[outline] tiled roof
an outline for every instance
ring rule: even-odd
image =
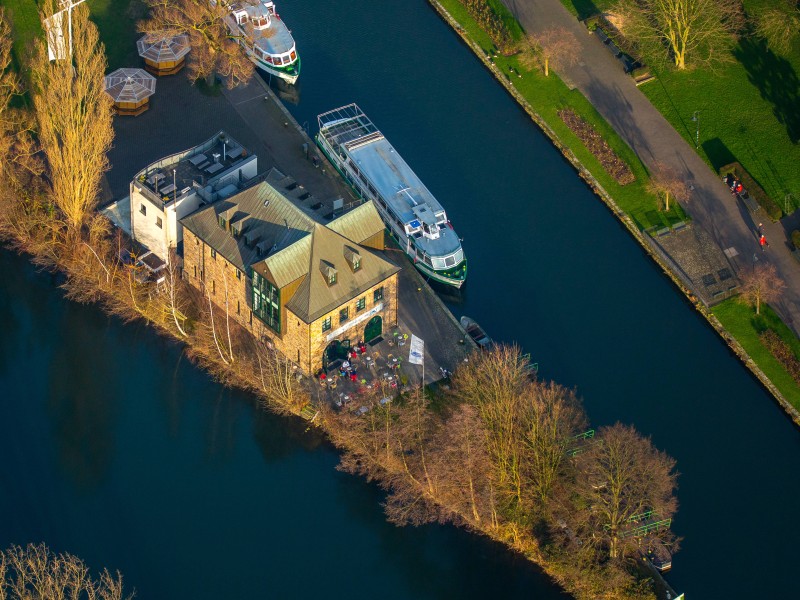
[[[183,225],[231,263],[242,271],[267,257],[280,252],[309,235],[315,224],[314,220],[267,183],[260,183],[233,196],[227,200],[216,202],[200,209],[180,221]],[[241,233],[238,238],[218,224],[220,215],[227,216],[233,228],[241,224]]]
[[[354,271],[345,256],[348,247],[354,247],[353,241],[322,225],[316,224],[312,233],[310,245],[310,257],[306,269],[307,276],[286,306],[290,310],[306,323],[311,323],[399,271],[401,269],[382,258],[368,249],[361,247],[357,250],[361,260],[359,269]],[[321,260],[336,269],[336,283],[329,285],[326,277],[319,267]]]

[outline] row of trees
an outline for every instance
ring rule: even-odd
[[[122,575],[118,572],[114,574],[104,569],[97,580],[92,577],[87,566],[78,558],[67,553],[55,554],[43,545],[30,545],[25,548],[14,546],[5,551],[0,551],[0,600],[54,600],[61,599],[82,600],[118,600],[133,598],[133,595],[124,595]]]
[[[398,524],[453,521],[475,528],[533,554],[546,553],[570,589],[637,597],[643,590],[628,570],[636,562],[640,548],[655,539],[674,547],[675,537],[664,527],[644,539],[630,535],[631,517],[653,510],[661,519],[670,519],[677,508],[675,462],[630,427],[619,424],[603,428],[578,451],[578,438],[587,428],[587,416],[574,392],[557,384],[531,379],[528,361],[516,347],[501,347],[479,354],[453,374],[451,389],[436,401],[436,407],[418,390],[392,403],[379,400],[382,394],[377,391],[366,414],[327,414],[331,436],[344,451],[342,469],[379,481],[389,492],[385,507],[389,520]]]

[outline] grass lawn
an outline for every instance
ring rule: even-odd
[[[785,369],[772,355],[760,341],[758,333],[770,328],[777,332],[792,348],[796,356],[800,357],[800,341],[769,306],[762,306],[762,314],[756,317],[754,309],[734,299],[729,299],[713,308],[713,312],[724,326],[737,340],[761,369],[792,405],[800,410],[800,388]]]
[[[800,116],[800,35],[796,39],[791,51],[785,56],[776,55],[752,35],[744,35],[734,50],[732,63],[716,70],[700,69],[684,72],[663,68],[653,70],[658,79],[640,88],[654,105],[689,143],[694,144],[697,131],[696,123],[691,120],[695,110],[700,113],[698,154],[715,170],[727,163],[738,161],[782,208],[790,213],[800,207]],[[607,9],[614,5],[614,0],[561,0],[567,9],[581,19]],[[743,0],[744,8],[750,15],[767,6],[774,6],[776,0]]]
[[[98,27],[101,39],[106,47],[109,71],[122,67],[141,67],[142,63],[136,48],[136,41],[142,36],[136,30],[136,21],[144,17],[144,10],[141,0],[88,0],[92,19]]]
[[[629,214],[641,229],[669,225],[688,218],[675,203],[669,213],[658,211],[656,198],[644,190],[648,175],[646,169],[631,148],[625,143],[579,91],[570,89],[553,73],[546,78],[540,70],[531,71],[520,65],[518,58],[497,56],[495,62],[502,72],[509,72],[509,66],[523,73],[522,79],[513,74],[508,78],[554,131],[564,145],[570,147],[583,165],[590,171],[624,211]],[[557,115],[558,109],[570,107],[592,124],[620,157],[630,166],[636,177],[636,181],[626,186],[620,186],[603,168],[598,161],[566,126]],[[473,40],[486,50],[493,46],[488,35],[478,26],[458,0],[440,0],[441,4],[464,28]]]
[[[14,38],[12,50],[15,68],[19,69],[21,59],[24,55],[24,51],[28,43],[41,34],[42,30],[38,14],[38,8],[36,4],[33,0],[0,0],[0,6],[3,6],[10,15],[12,27],[12,34]]]
[[[142,0],[88,0],[91,17],[98,27],[101,39],[105,45],[110,70],[125,66],[139,67],[141,62],[136,49],[136,40],[140,37],[135,28],[135,21],[143,16]],[[42,34],[36,2],[32,0],[0,0],[0,4],[10,10],[14,37],[14,53],[15,63],[18,69],[20,59],[24,56],[24,50],[28,43]]]

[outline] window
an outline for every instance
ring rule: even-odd
[[[237,300],[237,315],[241,314],[240,313],[240,302],[241,301]]]
[[[328,275],[328,284],[333,286],[336,282],[337,277],[337,273],[334,271],[330,271]]]
[[[242,273],[237,268],[236,270],[236,277],[239,281],[241,278]]]
[[[350,308],[346,307],[342,309],[341,308],[339,315],[339,323],[342,324],[346,322],[349,318],[349,309]]]
[[[364,309],[366,305],[366,299],[367,298],[363,297],[357,301],[356,307],[356,311],[360,311]]]
[[[212,294],[215,294],[215,280],[212,280]]]
[[[142,203],[141,205],[140,203],[140,212],[141,214],[146,216],[147,212],[146,211],[146,205]]]
[[[355,257],[353,261],[353,268],[354,272],[359,270],[361,265],[361,261],[360,257]]]
[[[156,223],[157,227],[162,228],[163,228],[163,222],[161,217],[157,217],[156,219]]]
[[[194,275],[194,277],[197,278],[197,268],[195,264],[193,267]]]
[[[332,321],[331,317],[327,317],[322,323],[322,331],[323,333],[330,330],[332,325]]]
[[[280,334],[281,330],[281,325],[280,316],[281,312],[280,303],[280,290],[264,277],[258,276],[254,272],[253,287],[253,311],[257,317],[275,331]]]
[[[216,260],[216,250],[212,248],[211,251],[211,258],[214,260]]]
[[[224,217],[225,216],[220,215],[219,218],[219,224],[222,229],[225,229],[226,227],[226,221]]]
[[[376,289],[373,294],[373,299],[375,303],[380,302],[383,298],[384,289],[385,288],[381,287],[377,289]]]

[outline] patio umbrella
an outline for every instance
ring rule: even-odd
[[[139,104],[155,93],[156,79],[144,70],[137,68],[121,68],[114,71],[105,77],[105,90],[112,98],[116,104]]]

